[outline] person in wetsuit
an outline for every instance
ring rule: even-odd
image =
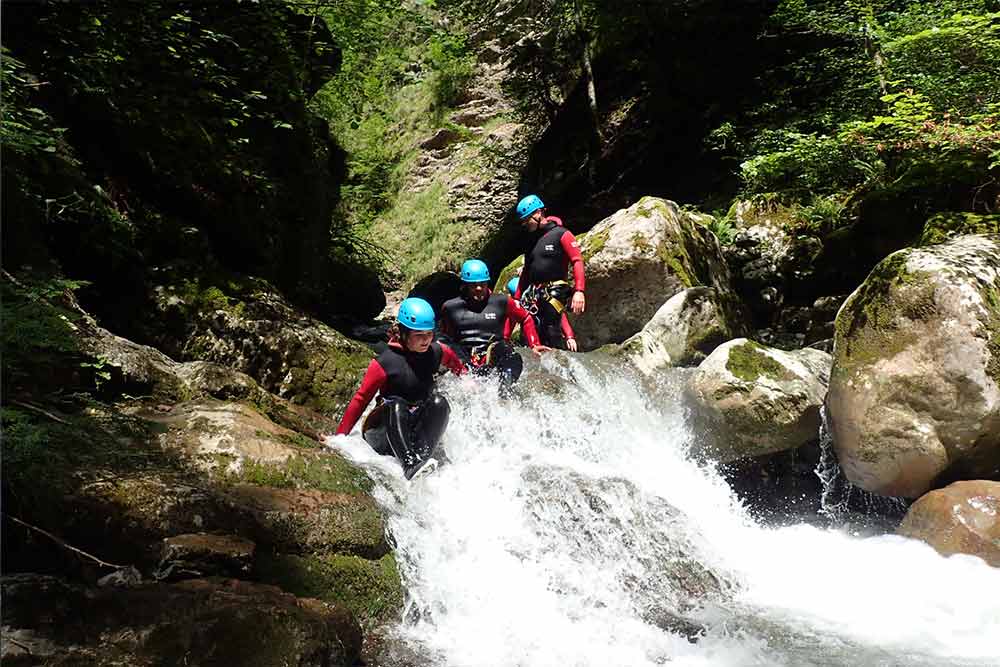
[[[374,396],[379,392],[379,406],[369,414],[362,428],[364,438],[380,455],[392,454],[401,462],[405,478],[409,480],[426,464],[430,462],[432,452],[446,429],[450,414],[450,407],[446,399],[434,391],[435,375],[442,366],[459,375],[467,370],[460,358],[447,346],[434,341],[435,317],[433,307],[424,299],[407,297],[400,306],[396,323],[391,331],[388,348],[369,364],[360,387],[350,402],[337,429],[336,434],[348,435]]]
[[[519,377],[523,368],[523,360],[508,339],[514,322],[521,324],[527,344],[537,354],[541,354],[546,348],[540,344],[532,317],[511,297],[499,292],[493,293],[490,288],[490,275],[487,265],[479,259],[470,259],[463,263],[460,274],[462,283],[461,295],[444,302],[441,311],[441,334],[454,344],[454,349],[475,374],[499,374],[501,394],[508,395],[511,386]]]
[[[578,350],[574,332],[564,309],[559,318],[560,330],[568,350],[575,352]],[[508,281],[507,286],[507,291],[512,297],[516,294],[519,283],[519,277],[515,276]],[[510,340],[517,323],[509,319],[505,322],[504,334],[504,338]]]
[[[544,345],[577,351],[576,341],[565,336],[560,325],[560,320],[567,307],[576,315],[585,312],[585,276],[582,256],[575,236],[562,225],[562,221],[554,216],[546,216],[544,204],[537,195],[528,195],[518,202],[517,213],[522,228],[527,234],[524,256],[524,267],[521,274],[516,297],[535,319],[540,339]],[[566,281],[567,271],[572,264],[573,286]]]

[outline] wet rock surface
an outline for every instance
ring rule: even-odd
[[[282,664],[323,667],[355,665],[361,649],[361,630],[346,610],[311,599],[299,599],[275,587],[229,579],[195,579],[176,584],[149,584],[127,589],[99,589],[72,584],[58,578],[35,575],[10,575],[2,578],[4,638],[2,652],[4,665],[63,664],[114,665],[160,665],[164,664],[272,666]]]
[[[640,331],[669,298],[687,288],[698,286],[710,286],[714,288],[724,318],[735,331],[742,331],[739,306],[729,283],[729,274],[716,237],[701,224],[698,215],[680,210],[675,203],[659,198],[645,197],[631,207],[621,210],[599,223],[579,240],[587,277],[587,309],[584,314],[570,317],[582,350],[591,350],[607,343],[620,342]]]
[[[169,579],[192,578],[206,576],[237,576],[250,574],[256,547],[252,541],[233,535],[218,535],[198,533],[175,536],[163,539],[160,563],[154,577],[160,580]]]
[[[1000,567],[1000,482],[984,480],[971,480],[954,483],[921,496],[911,507],[897,530],[898,534],[927,542],[943,555],[966,554],[980,557],[991,566]]]
[[[991,478],[1000,473],[1000,236],[970,235],[939,245],[900,251],[882,261],[842,307],[837,319],[833,369],[827,402],[837,454],[849,479],[867,490],[885,495],[915,498],[934,487],[959,479]]]
[[[790,352],[769,348],[745,339],[736,339],[719,346],[699,367],[685,388],[692,407],[692,419],[702,433],[698,449],[711,459],[724,463],[798,448],[817,439],[820,425],[820,412],[829,379],[830,355],[818,350],[808,349]]]

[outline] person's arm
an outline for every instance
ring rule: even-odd
[[[560,319],[560,326],[562,333],[566,340],[567,348],[571,351],[575,352],[578,350],[575,335],[565,311],[562,311]]]
[[[572,266],[575,290],[581,293],[585,292],[585,276],[583,259],[578,242],[572,233],[568,231],[561,236],[560,243],[568,261]]]
[[[367,369],[360,386],[348,406],[336,431],[338,435],[349,434],[375,395],[382,387],[386,380],[386,373],[377,360],[372,360]]]
[[[445,344],[440,344],[442,351],[441,364],[457,375],[462,375],[467,371],[467,367],[453,350]]]
[[[583,260],[579,245],[572,233],[567,232],[562,235],[560,242],[568,261],[572,264],[575,290],[571,302],[571,310],[576,314],[582,314],[585,309],[585,276]]]
[[[532,316],[514,299],[508,296],[505,329],[505,334],[507,331],[507,327],[513,328],[513,321],[520,323],[526,341],[529,347],[533,349],[541,344]],[[510,338],[506,334],[505,339]]]

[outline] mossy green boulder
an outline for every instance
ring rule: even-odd
[[[684,289],[699,286],[710,286],[716,290],[724,318],[730,327],[742,330],[739,306],[730,284],[730,277],[718,241],[705,224],[705,216],[682,210],[674,202],[654,197],[644,197],[635,204],[608,217],[578,239],[585,264],[587,306],[585,314],[570,317],[581,349],[591,350],[611,342],[620,342],[638,332],[667,300]]]
[[[339,333],[331,327],[295,309],[278,290],[265,281],[247,279],[240,281],[215,281],[211,284],[181,280],[160,285],[156,290],[157,321],[163,322],[160,333],[149,334],[158,346],[176,359],[211,361],[245,373],[257,381],[263,388],[284,399],[328,415],[339,414],[349,400],[372,356],[369,349]]]
[[[810,348],[790,352],[771,348],[740,337],[720,345],[699,366],[684,389],[701,437],[695,448],[713,461],[728,462],[794,449],[818,439],[821,418],[820,413],[829,378],[830,354]]]
[[[695,287],[684,290],[671,298],[658,309],[651,320],[636,334],[617,347],[619,353],[624,355],[645,374],[650,374],[660,369],[675,366],[690,366],[698,364],[719,345],[736,336],[723,316],[714,288],[707,287]]]
[[[843,305],[837,317],[833,369],[827,402],[836,452],[847,477],[855,484],[878,494],[914,498],[948,481],[995,476],[1000,468],[1000,235],[966,235],[943,244],[899,251],[882,260]]]

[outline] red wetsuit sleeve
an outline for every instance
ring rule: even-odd
[[[533,319],[530,315],[517,301],[512,298],[508,297],[507,306],[507,316],[505,324],[505,339],[509,339],[508,327],[513,330],[513,321],[515,320],[520,323],[528,345],[532,348],[540,344],[539,338],[537,332]]]
[[[461,375],[467,371],[466,366],[458,356],[451,348],[444,344],[440,344],[442,351],[441,365],[446,367],[457,375]]]
[[[585,278],[583,260],[578,243],[573,234],[568,231],[561,236],[560,242],[567,258],[568,262],[572,263],[575,290],[583,292],[585,289]]]
[[[372,360],[369,365],[363,378],[361,385],[349,404],[337,429],[336,434],[349,434],[352,429],[374,396],[382,387],[386,380],[386,373],[377,360]]]
[[[563,334],[566,338],[575,338],[575,333],[571,326],[565,311],[561,315],[560,324],[561,330]]]

